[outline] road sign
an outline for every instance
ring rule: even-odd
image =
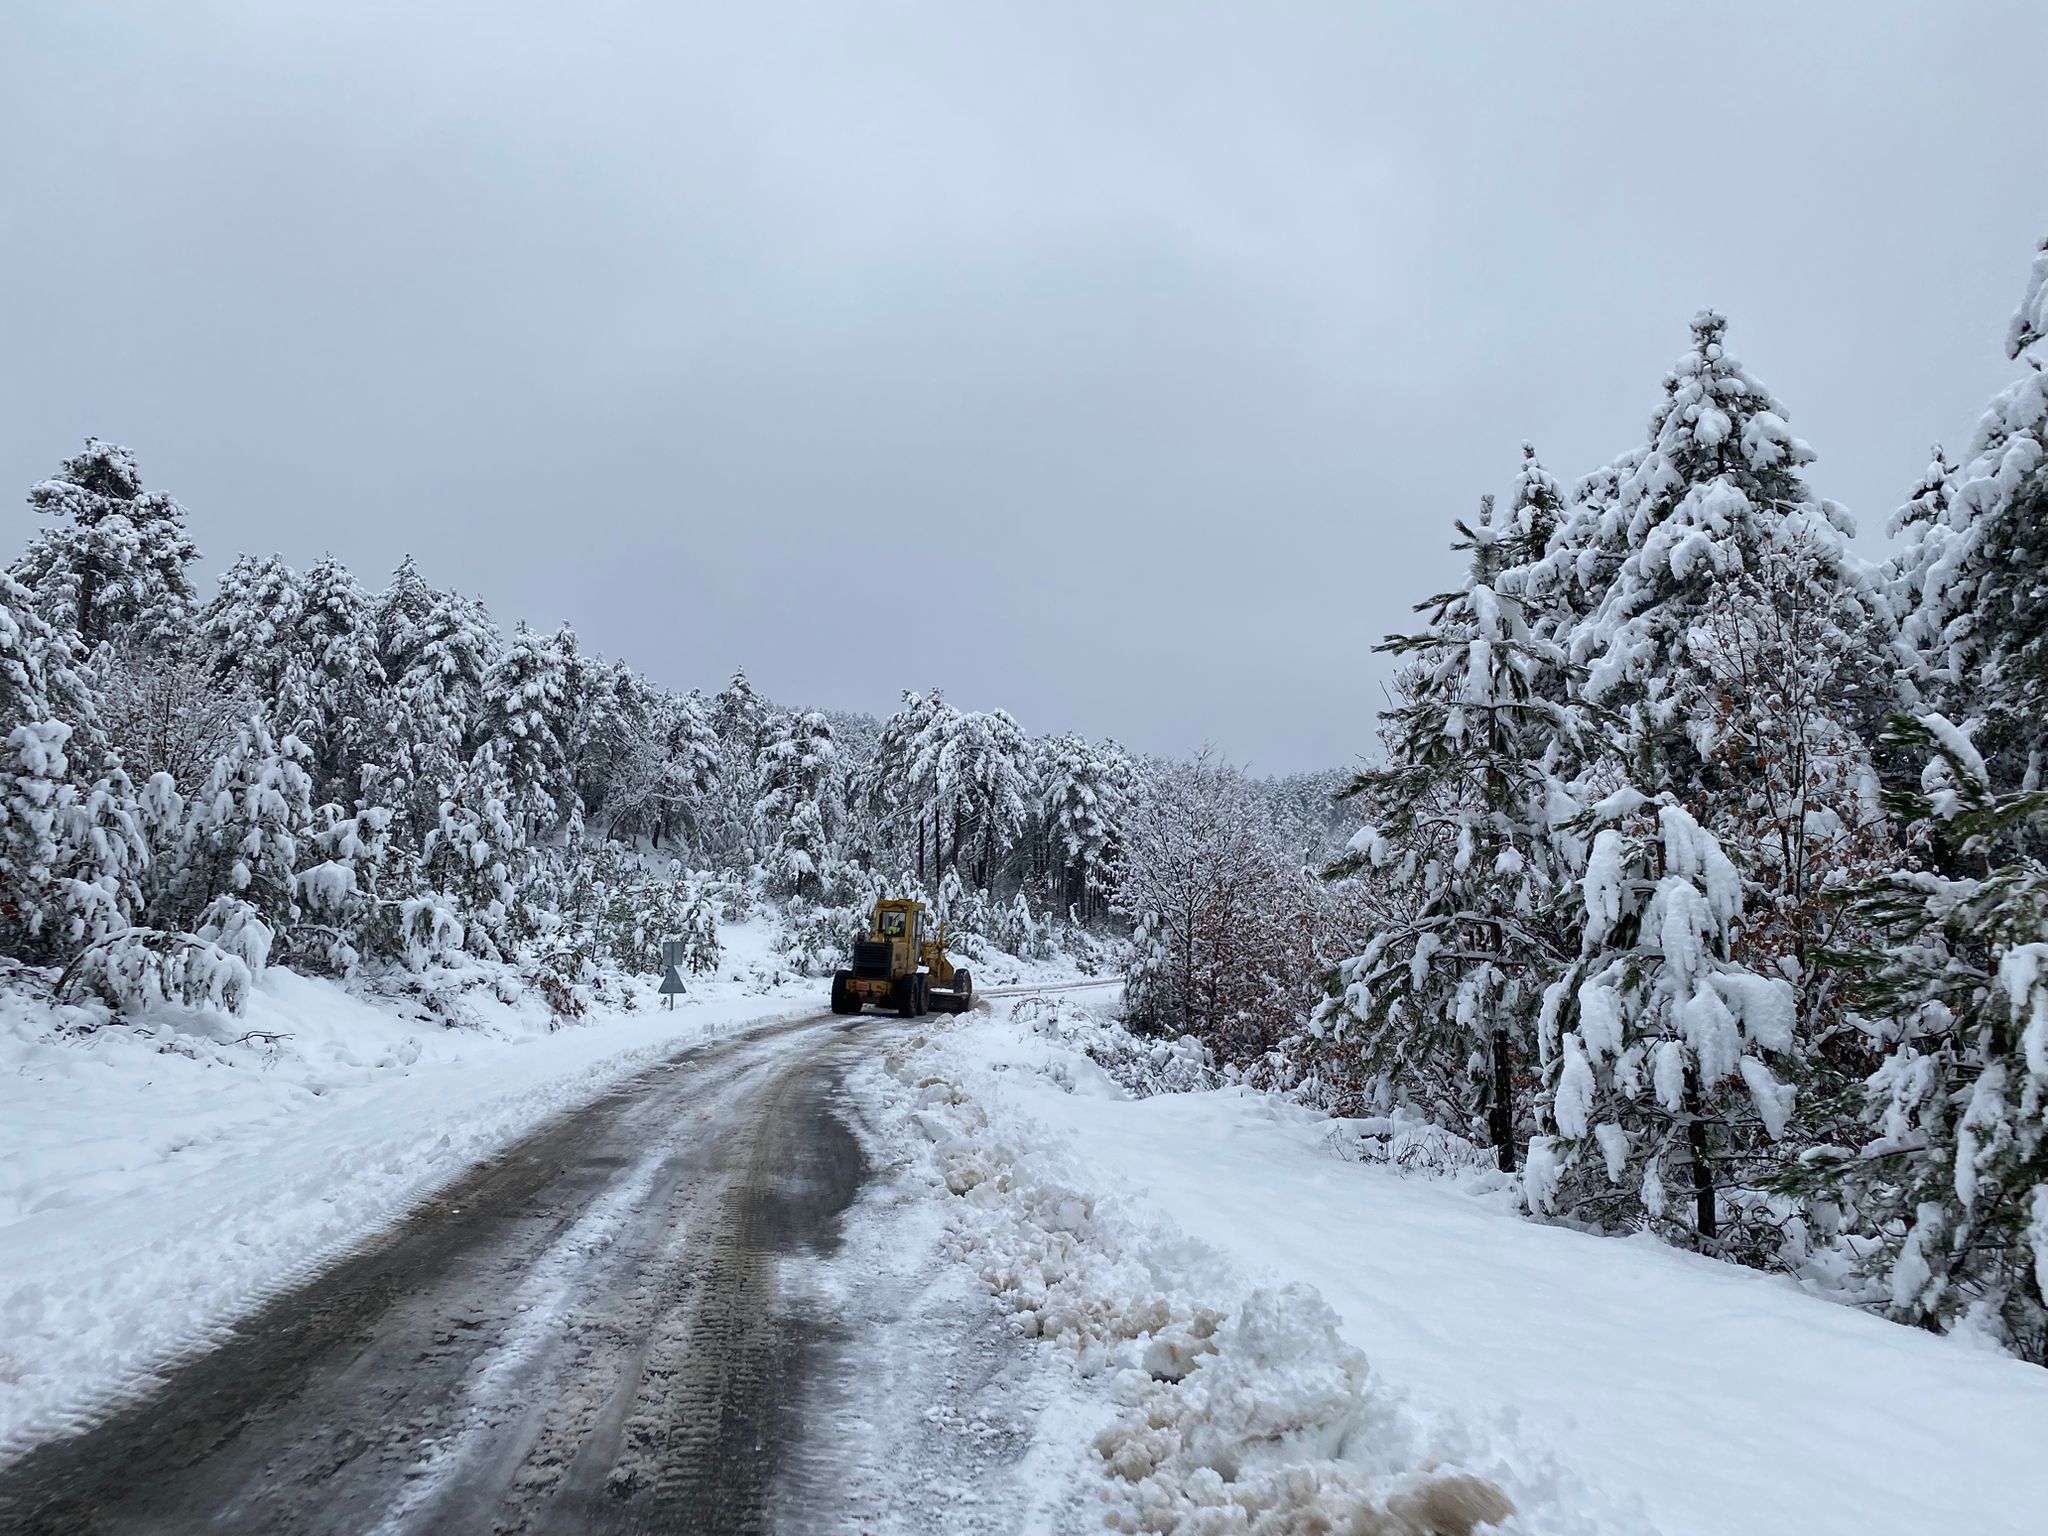
[[[679,966],[686,960],[686,944],[682,938],[668,938],[661,941],[661,960],[664,973],[659,990],[665,1001],[665,1006],[672,1008],[674,996],[682,994],[686,989],[679,972]]]

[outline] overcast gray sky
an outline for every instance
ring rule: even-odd
[[[1986,396],[2011,374],[1998,345],[2048,213],[2041,110],[2048,4],[2002,5],[729,4],[12,3],[0,9],[0,499],[16,549],[33,519],[18,497],[91,432],[134,446],[146,477],[186,502],[211,573],[239,550],[338,555],[373,580],[411,551],[432,579],[483,595],[499,618],[559,623],[671,685],[714,687],[739,663],[778,699],[885,712],[905,685],[1160,752],[1213,743],[1264,771],[1343,764],[1368,749],[1386,667],[1369,646],[1454,575],[1448,522],[1509,480],[1525,435],[1568,481],[1637,441],[1698,306],[1731,314],[1731,342],[1821,454],[1814,482],[1857,514],[1870,550],[1937,437],[1960,448]]]

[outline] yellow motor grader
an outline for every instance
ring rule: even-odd
[[[876,901],[867,932],[854,942],[851,968],[837,971],[832,980],[831,1009],[836,1014],[857,1014],[870,1003],[891,1007],[903,1017],[922,1015],[932,1009],[955,1013],[965,1012],[973,1003],[972,982],[968,969],[954,966],[947,953],[944,923],[928,938],[925,904],[911,899],[885,898]]]

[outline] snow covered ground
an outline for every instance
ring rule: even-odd
[[[2048,1494],[2048,1373],[1809,1297],[1789,1284],[1642,1242],[1595,1239],[1521,1219],[1494,1176],[1420,1177],[1344,1160],[1332,1123],[1238,1089],[1131,1098],[1083,1046],[1100,1033],[1075,1021],[1107,1000],[1096,988],[1067,993],[1058,1014],[1025,999],[915,1025],[849,1080],[879,1178],[837,1261],[790,1272],[874,1345],[826,1412],[843,1421],[843,1451],[810,1472],[871,1529],[893,1508],[886,1467],[915,1460],[931,1488],[891,1529],[1279,1529],[1326,1518],[1370,1536],[1421,1536],[1495,1519],[1524,1536],[2039,1532]],[[678,1046],[737,1026],[818,1012],[819,982],[777,974],[766,927],[729,931],[727,963],[671,1014],[648,1005],[555,1030],[537,1009],[472,995],[475,1026],[455,1031],[284,972],[271,972],[245,1020],[162,1020],[54,1042],[27,1007],[0,1007],[0,1455],[73,1427],[494,1151]],[[984,1329],[972,1296],[925,1258],[936,1250],[959,1262],[1025,1336],[1049,1341],[1022,1362]],[[867,1389],[881,1375],[906,1412],[877,1418]],[[290,1039],[224,1044],[254,1030]]]
[[[1484,1503],[1492,1485],[1519,1507],[1519,1530],[1870,1536],[1949,1530],[2039,1536],[2048,1495],[2048,1373],[1807,1296],[1788,1283],[1643,1242],[1601,1239],[1527,1222],[1485,1177],[1429,1178],[1344,1161],[1333,1148],[1331,1123],[1238,1089],[1131,1099],[1082,1050],[1004,1006],[935,1026],[864,1085],[930,1142],[931,1175],[954,1193],[954,1248],[1035,1332],[1058,1339],[1123,1414],[1096,1442],[1111,1523],[1137,1529],[1193,1514],[1367,1511],[1365,1530],[1410,1531],[1431,1478],[1472,1477],[1453,1489]]]
[[[473,1027],[457,1029],[286,971],[267,972],[242,1019],[197,1016],[107,1027],[84,1039],[48,1039],[48,1014],[14,998],[0,1001],[0,1461],[26,1444],[81,1425],[111,1401],[148,1384],[154,1369],[216,1339],[237,1316],[315,1269],[481,1159],[679,1046],[734,1027],[820,1011],[824,984],[776,965],[768,923],[728,926],[722,966],[666,1011],[648,984],[633,1010],[594,1014],[558,1028],[532,997],[508,1006],[482,987],[462,994]],[[255,1031],[288,1038],[227,1044]]]

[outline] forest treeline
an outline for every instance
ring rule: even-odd
[[[0,947],[22,982],[131,1012],[164,1003],[235,1008],[268,964],[362,980],[483,975],[478,966],[509,968],[574,1012],[615,973],[651,970],[662,937],[685,936],[709,964],[718,923],[772,905],[792,968],[829,972],[876,892],[924,894],[962,936],[1023,954],[1050,949],[1055,927],[1076,935],[1117,929],[1124,824],[1182,779],[1184,768],[1070,734],[1032,736],[1003,710],[960,710],[936,691],[906,693],[890,718],[786,708],[761,696],[741,671],[719,692],[676,691],[581,647],[573,629],[500,628],[478,600],[429,583],[409,558],[375,591],[332,557],[297,571],[276,555],[238,557],[202,597],[185,508],[145,484],[131,452],[95,439],[28,494],[43,526],[0,581],[0,703],[7,727],[0,857]],[[1344,818],[1330,800],[1341,774],[1256,780],[1225,772],[1256,821],[1261,846],[1306,889]]]

